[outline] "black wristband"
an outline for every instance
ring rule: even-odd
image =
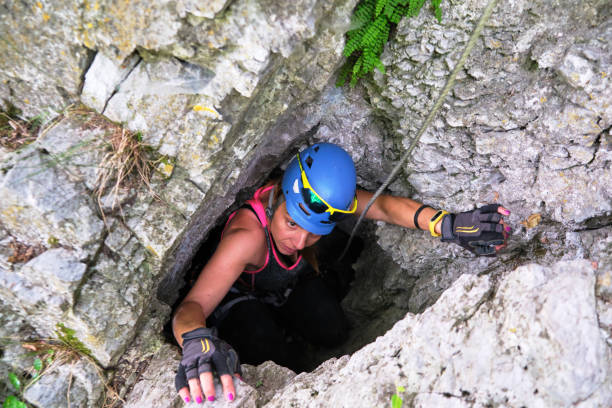
[[[414,219],[413,220],[414,224],[417,229],[421,230],[421,229],[418,223],[418,217],[421,211],[426,208],[432,208],[427,205],[423,204],[417,209],[414,215]]]

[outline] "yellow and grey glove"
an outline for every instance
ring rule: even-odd
[[[495,204],[490,204],[481,207],[475,210],[454,214],[447,214],[442,218],[441,232],[443,242],[452,242],[461,246],[477,255],[495,256],[495,247],[505,243],[504,227],[500,222],[502,216],[497,212],[501,205]]]
[[[183,356],[178,368],[175,380],[176,391],[188,386],[188,380],[194,378],[198,378],[200,374],[213,371],[213,365],[218,375],[228,374],[232,375],[236,373],[242,374],[239,358],[237,352],[227,343],[217,337],[217,328],[199,328],[183,334]]]

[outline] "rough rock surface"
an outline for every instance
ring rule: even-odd
[[[27,389],[24,395],[29,402],[37,406],[44,407],[52,407],[69,406],[94,408],[100,406],[104,389],[102,375],[94,365],[82,360],[77,362],[60,365],[41,376],[40,380]]]
[[[355,160],[359,185],[372,190],[379,186],[408,145],[445,81],[486,1],[459,0],[445,5],[442,23],[438,23],[426,7],[417,18],[402,20],[382,57],[388,69],[354,89],[337,89],[332,85],[355,0],[303,0],[287,3],[248,0],[124,2],[116,0],[9,3],[0,6],[0,98],[21,109],[25,118],[39,115],[47,124],[36,141],[18,151],[0,148],[0,335],[13,341],[52,336],[59,322],[72,329],[103,367],[114,367],[118,393],[132,406],[176,406],[181,404],[168,390],[177,352],[160,335],[182,283],[182,276],[207,233],[260,184],[268,174],[305,144],[323,140],[342,144]],[[515,406],[610,406],[610,336],[612,332],[612,197],[611,182],[612,19],[607,1],[501,1],[445,104],[400,177],[388,189],[455,212],[496,200],[511,208],[514,233],[505,254],[497,258],[475,258],[457,246],[443,244],[426,233],[371,222],[360,230],[367,242],[364,256],[356,263],[357,279],[343,304],[353,322],[352,341],[329,355],[353,353],[397,323],[388,334],[349,358],[328,361],[313,373],[303,374],[287,385],[293,374],[267,365],[249,369],[239,393],[243,406],[262,406],[283,385],[286,393],[274,397],[270,405],[339,406],[387,405],[398,384],[407,388],[402,398],[416,406],[483,406],[490,403]],[[94,198],[99,165],[109,150],[109,126],[92,125],[89,117],[65,107],[79,101],[133,131],[146,145],[156,168],[150,190],[141,184],[120,192],[122,211],[112,210],[112,197]],[[26,399],[39,406],[63,406],[71,374],[75,379],[73,406],[95,406],[104,391],[85,366],[61,367],[29,391]],[[32,363],[21,359],[19,345],[2,346],[0,377],[12,370],[27,371]],[[550,309],[556,305],[575,321],[571,327]],[[24,262],[14,260],[18,244],[31,254]],[[364,383],[360,387],[344,380],[349,373]],[[48,123],[60,111],[64,119]],[[471,318],[453,326],[460,316]],[[587,346],[577,351],[578,339]]]
[[[159,297],[172,304],[182,283],[181,276],[203,238],[241,189],[260,183],[296,138],[313,124],[293,126],[293,109],[308,105],[328,82],[340,60],[343,37],[354,1],[319,2],[309,0],[281,7],[246,0],[202,5],[191,2],[156,2],[145,8],[143,4],[108,1],[22,5],[18,4],[2,6],[3,53],[0,96],[24,111],[23,117],[64,111],[63,119],[46,127],[36,142],[17,152],[2,151],[0,221],[3,232],[0,249],[2,314],[28,318],[36,330],[21,339],[53,336],[58,322],[76,331],[77,337],[103,366],[121,365],[122,355],[150,317],[159,324],[167,320],[169,311],[151,317],[152,296],[158,288]],[[108,195],[96,204],[95,191],[101,161],[109,151],[108,128],[92,125],[87,117],[64,108],[78,99],[110,118],[124,123],[148,144],[160,172],[150,181],[156,200],[144,186],[120,192],[121,212],[112,211]],[[40,249],[27,264],[15,262],[13,243]],[[16,337],[24,333],[17,318],[15,326],[8,326],[6,336]],[[78,265],[69,275],[55,265]],[[3,362],[13,367],[20,366],[8,358]],[[169,279],[160,287],[160,279],[167,274]],[[106,226],[99,213],[105,211]]]
[[[136,408],[145,406],[158,408],[185,407],[195,407],[202,406],[194,401],[187,403],[181,400],[179,395],[175,392],[174,381],[177,366],[180,361],[180,353],[175,346],[164,345],[152,358],[146,370],[142,373],[141,380],[135,384],[124,407]],[[242,365],[244,380],[234,379],[236,394],[234,401],[229,401],[223,393],[222,387],[219,381],[215,379],[215,388],[216,398],[214,405],[220,407],[259,407],[263,406],[272,399],[274,395],[295,377],[295,373],[288,369],[277,365],[270,361],[256,367],[248,365]]]
[[[90,61],[90,53],[82,41],[82,35],[86,35],[86,28],[82,24],[80,7],[84,2],[57,1],[51,2],[39,2],[5,2],[0,8],[0,30],[2,34],[0,44],[0,97],[21,109],[26,117],[60,111],[69,103],[77,101],[82,76]]]
[[[501,202],[513,212],[509,218],[513,232],[506,255],[495,260],[475,258],[458,247],[445,245],[423,233],[380,224],[376,232],[377,242],[402,267],[400,274],[390,268],[386,274],[409,277],[406,284],[417,277],[408,309],[416,313],[430,304],[463,272],[506,271],[531,259],[546,258],[547,263],[554,259],[588,258],[596,253],[591,244],[580,239],[589,234],[583,230],[609,226],[612,213],[611,166],[612,86],[610,82],[612,27],[610,8],[600,2],[542,1],[517,1],[499,3],[449,96],[397,181],[389,189],[400,194],[407,194],[433,206],[451,211],[464,211],[489,202]],[[387,158],[396,159],[405,151],[441,90],[486,2],[474,0],[456,3],[444,10],[442,25],[425,12],[415,19],[404,19],[398,26],[397,35],[382,54],[387,73],[375,72],[374,80],[364,82],[371,105],[385,121],[388,134],[385,146],[390,146],[381,167],[388,168]]]
[[[408,314],[383,336],[351,356],[329,361],[311,373],[298,376],[269,402],[266,407],[283,407],[302,406],[319,407],[387,406],[398,385],[406,388],[400,395],[405,404],[418,407],[519,406],[562,406],[603,407],[612,404],[612,357],[609,346],[611,337],[599,328],[594,292],[596,281],[593,269],[588,261],[558,262],[550,267],[533,264],[520,267],[495,283],[487,276],[461,275],[435,304],[420,315]]]

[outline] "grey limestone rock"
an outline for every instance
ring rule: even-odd
[[[203,4],[197,1],[191,0],[179,0],[177,3],[177,12],[183,18],[187,13],[197,17],[214,18],[216,14],[220,12],[229,4],[229,0],[214,0]]]
[[[5,3],[0,10],[0,32],[2,32],[0,70],[0,94],[2,99],[9,101],[22,110],[25,117],[61,111],[69,103],[76,102],[83,71],[89,64],[88,50],[81,43],[79,2],[56,1],[52,2],[15,2]]]
[[[448,97],[399,177],[399,192],[438,208],[454,212],[464,211],[486,203],[500,202],[513,212],[508,220],[514,231],[508,249],[500,261],[476,259],[454,245],[446,246],[414,232],[382,225],[377,228],[378,243],[408,275],[420,277],[412,293],[410,310],[415,312],[432,303],[459,274],[510,270],[525,252],[555,252],[556,259],[589,256],[572,249],[564,251],[555,242],[569,243],[562,230],[575,231],[608,225],[612,207],[610,163],[610,127],[612,120],[609,101],[612,97],[609,74],[612,69],[609,48],[612,23],[608,10],[599,2],[538,2],[512,1],[499,4]],[[480,0],[455,3],[445,11],[442,26],[425,9],[417,18],[401,20],[394,40],[384,50],[383,61],[387,67],[386,74],[375,72],[373,81],[363,81],[373,108],[383,112],[390,131],[387,158],[397,158],[407,148],[457,60],[484,5]],[[539,225],[526,227],[531,215],[542,217]],[[548,232],[555,236],[542,245],[539,241]]]
[[[105,149],[105,130],[88,127],[85,118],[67,115],[21,151],[0,150],[0,303],[3,336],[51,336],[57,322],[70,327],[104,367],[117,365],[124,371],[151,359],[143,376],[136,367],[124,385],[128,406],[181,406],[170,384],[179,354],[157,336],[170,312],[150,299],[155,294],[170,304],[177,299],[181,278],[201,242],[234,202],[248,196],[273,169],[307,143],[330,140],[344,146],[355,160],[360,187],[375,190],[407,148],[455,63],[486,1],[455,1],[444,8],[443,21],[439,24],[426,6],[416,18],[402,20],[382,57],[387,70],[352,91],[332,86],[355,0],[278,2],[245,0],[128,2],[100,1],[13,3],[0,7],[1,50],[0,97],[22,109],[25,117],[43,113],[51,117],[77,99],[138,134],[153,153],[158,170],[148,186],[138,186],[121,193],[122,211],[112,213],[112,196],[102,197],[102,210],[108,211],[106,228],[92,195]],[[487,404],[539,406],[610,406],[610,341],[612,319],[610,221],[612,212],[611,137],[612,22],[606,1],[500,1],[450,95],[400,176],[388,190],[455,212],[498,199],[512,210],[509,220],[514,229],[506,253],[496,258],[476,258],[457,246],[444,244],[425,233],[376,223],[368,225],[366,253],[355,265],[358,279],[343,304],[357,328],[352,344],[337,353],[349,353],[373,341],[352,356],[329,360],[312,373],[297,375],[270,364],[249,368],[237,393],[241,406],[385,406],[399,384],[407,389],[401,398],[415,406],[483,406]],[[87,366],[60,366],[26,396],[38,406],[65,406],[69,376],[74,377],[71,406],[96,406],[100,387]],[[10,262],[12,239],[47,250],[25,264]],[[9,352],[0,367],[12,365]],[[526,221],[539,214],[535,227]]]
[[[3,198],[0,204],[0,220],[12,235],[26,242],[45,243],[51,238],[56,238],[60,244],[67,245],[75,249],[84,256],[91,256],[96,249],[95,242],[101,238],[103,227],[102,221],[98,218],[93,209],[93,202],[83,184],[75,184],[70,181],[70,176],[62,168],[62,163],[44,151],[36,149],[21,157],[17,163],[9,164],[3,163],[3,173],[0,177],[0,194]]]
[[[202,406],[193,400],[188,403],[183,402],[175,391],[174,382],[177,367],[181,357],[177,347],[164,344],[153,357],[130,393],[125,405],[126,408],[147,407],[163,408],[178,407],[182,406],[191,407]],[[244,381],[234,377],[234,384],[236,392],[235,398],[231,403],[224,394],[220,382],[215,378],[215,389],[216,399],[213,405],[223,407],[256,407],[263,406],[275,393],[290,381],[296,374],[271,362],[266,362],[257,367],[243,365],[244,375]]]
[[[103,156],[108,152],[108,130],[100,127],[90,126],[86,117],[67,115],[68,116],[49,127],[45,131],[36,141],[36,147],[50,156],[48,162],[49,167],[55,167],[62,171],[67,177],[69,182],[78,185],[82,183],[86,188],[88,192],[94,192],[99,171],[98,165],[102,160]],[[39,169],[44,172],[44,168]]]
[[[164,345],[152,358],[142,376],[142,380],[135,384],[126,401],[124,406],[128,408],[151,407],[166,408],[182,406],[184,405],[175,390],[174,385],[174,379],[181,356],[176,348],[169,345]]]
[[[7,299],[11,299],[13,304],[23,308],[23,315],[28,317],[29,321],[42,335],[51,336],[54,332],[56,324],[62,322],[65,314],[75,302],[74,295],[84,279],[87,266],[79,260],[74,252],[61,248],[47,250],[28,262],[17,272],[13,272],[0,270],[3,296]]]
[[[102,53],[97,53],[85,76],[85,80],[81,94],[81,101],[86,105],[94,109],[99,112],[104,112],[108,101],[113,94],[118,91],[121,84],[138,63],[140,62],[140,58],[134,54],[126,58],[126,60],[120,64],[115,63],[114,61]]]
[[[33,144],[20,151],[14,152],[2,164],[4,170],[0,180],[3,198],[0,204],[3,236],[0,241],[1,261],[2,298],[10,311],[24,317],[37,331],[31,338],[54,338],[58,322],[75,331],[77,337],[101,364],[108,365],[116,361],[134,336],[133,330],[150,304],[149,297],[153,289],[158,266],[153,262],[146,262],[147,254],[145,248],[125,225],[112,217],[107,217],[108,231],[103,225],[91,196],[95,186],[101,160],[107,152],[106,129],[89,124],[91,117],[71,113],[51,127]],[[52,247],[25,264],[10,261],[11,251],[10,246],[13,238],[31,246]]]
[[[516,210],[511,220],[516,222],[537,211],[553,220],[575,229],[591,218],[610,214],[610,191],[601,181],[610,179],[609,166],[596,165],[593,159],[601,151],[608,151],[608,131],[611,121],[609,101],[611,96],[609,73],[612,68],[609,49],[611,21],[605,7],[595,1],[579,5],[571,2],[532,2],[514,1],[501,3],[494,12],[491,23],[473,52],[449,97],[406,168],[408,180],[422,199],[454,211],[468,208],[476,203],[490,201],[496,192],[500,201]],[[393,122],[396,149],[403,150],[425,116],[467,40],[466,35],[450,35],[456,31],[469,33],[482,2],[467,1],[450,7],[444,17],[444,29],[425,11],[416,19],[405,19],[400,23],[395,41],[389,44],[383,56],[388,73],[374,75],[375,85],[366,83],[373,105],[384,111]],[[570,33],[561,40],[561,32]]]
[[[40,407],[47,407],[51,408],[60,407],[91,408],[98,407],[102,404],[103,396],[105,391],[103,373],[89,361],[80,360],[65,364],[56,366],[46,371],[39,380],[26,390],[24,395],[28,402]]]
[[[462,275],[440,298],[435,304],[420,315],[408,314],[383,336],[357,352],[334,363],[330,360],[312,373],[298,376],[272,399],[266,407],[317,406],[387,406],[398,385],[404,387],[400,397],[416,406],[483,406],[490,404],[517,406],[607,406],[612,402],[611,355],[608,345],[609,335],[599,329],[594,293],[595,276],[589,261],[558,262],[549,267],[533,264],[524,266],[504,275],[497,285],[487,276]]]

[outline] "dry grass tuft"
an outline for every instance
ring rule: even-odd
[[[154,192],[149,183],[156,163],[152,158],[152,153],[150,147],[142,141],[142,136],[140,132],[132,132],[113,122],[94,111],[82,105],[68,107],[50,123],[43,123],[42,116],[33,118],[27,121],[20,118],[20,111],[12,105],[7,105],[4,109],[0,108],[0,145],[10,150],[15,150],[30,143],[66,118],[78,118],[84,130],[102,130],[104,135],[100,143],[96,145],[96,149],[102,149],[104,154],[101,160],[97,165],[97,177],[95,183],[94,194],[103,220],[107,225],[106,214],[118,210],[119,215],[124,216],[119,199],[132,189],[138,189],[145,185],[154,198],[161,200]],[[71,156],[67,155],[56,162],[66,160]]]
[[[20,111],[10,105],[5,111],[0,111],[0,146],[12,151],[16,150],[34,141],[38,136],[42,123],[42,117],[35,117],[29,120],[25,120],[20,117]]]
[[[111,211],[117,210],[123,216],[120,200],[122,193],[145,186],[152,192],[150,181],[154,164],[151,155],[149,146],[143,142],[141,132],[132,132],[113,122],[101,115],[82,106],[70,109],[65,115],[69,116],[80,116],[84,122],[83,129],[100,129],[104,131],[104,138],[102,147],[106,152],[97,167],[97,176],[94,193],[103,220],[106,225],[105,208],[110,207]]]
[[[152,163],[147,154],[147,147],[143,142],[140,134],[131,132],[119,126],[114,126],[108,136],[109,150],[105,155],[99,165],[95,191],[98,204],[102,211],[103,205],[102,198],[109,193],[111,200],[111,209],[121,208],[118,204],[118,198],[122,191],[144,184],[150,189],[150,180],[152,169]],[[104,211],[102,213],[104,219]]]

